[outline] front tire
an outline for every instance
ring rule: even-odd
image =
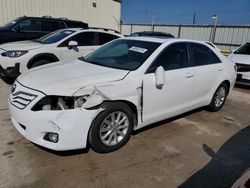
[[[113,103],[107,104],[104,111],[99,114],[95,119],[92,124],[91,129],[89,135],[89,142],[93,150],[100,153],[106,153],[114,151],[120,148],[127,143],[131,135],[133,124],[133,115],[132,111],[129,106],[123,103],[119,102],[115,102]]]
[[[226,83],[223,82],[217,89],[214,94],[212,99],[208,107],[208,110],[212,112],[215,112],[220,110],[223,106],[226,100],[228,92],[228,88],[229,89]]]

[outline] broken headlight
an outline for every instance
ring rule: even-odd
[[[56,96],[47,96],[41,99],[32,109],[33,111],[48,110],[65,110],[70,109],[81,108],[86,101],[86,97],[88,97],[87,94],[86,96],[74,97]]]

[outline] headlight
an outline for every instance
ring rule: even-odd
[[[41,99],[32,109],[33,111],[50,110],[65,110],[70,109],[81,108],[86,101],[85,97],[89,97],[87,95],[86,96],[74,97],[56,96],[47,96]]]
[[[29,52],[25,50],[13,50],[15,51],[11,51],[3,52],[1,55],[6,57],[15,58],[19,57]]]

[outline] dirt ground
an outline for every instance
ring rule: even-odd
[[[16,131],[11,122],[7,105],[7,99],[10,88],[11,87],[0,80],[0,187],[96,187],[105,187],[109,188],[116,187],[162,187],[166,188],[179,187],[228,187],[246,170],[250,167],[250,88],[235,88],[230,95],[223,109],[216,113],[208,112],[202,109],[194,111],[173,119],[152,125],[148,128],[134,134],[126,145],[121,149],[112,153],[106,154],[98,154],[91,150],[92,149],[58,153],[49,151],[39,147],[31,143],[24,138]]]

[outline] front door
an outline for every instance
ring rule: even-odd
[[[182,42],[183,43],[175,43],[170,45],[166,47],[163,51],[156,59],[144,75],[143,80],[143,122],[152,122],[156,120],[164,119],[176,114],[180,114],[181,113],[191,106],[192,102],[193,78],[193,69],[189,65],[189,61],[187,53],[187,47],[186,43]],[[165,84],[160,88],[156,88],[155,77],[155,69],[160,66],[164,67],[165,73]]]
[[[75,35],[63,42],[63,45],[60,45],[61,58],[64,60],[77,58],[80,57],[85,56],[92,51],[98,47],[96,41],[96,33],[94,32],[84,32]],[[78,44],[78,46],[71,48],[68,47],[68,43],[71,41],[76,41]]]

